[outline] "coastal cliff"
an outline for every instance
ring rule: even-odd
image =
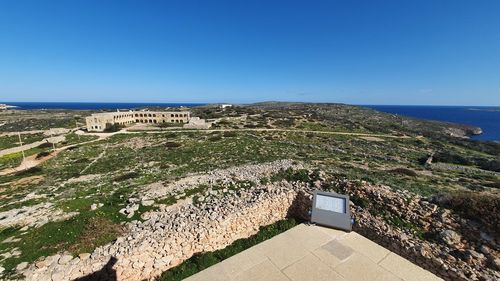
[[[470,138],[471,136],[480,135],[484,132],[483,131],[480,127],[467,126],[463,125],[455,125],[448,127],[446,130],[449,135],[455,137],[466,138]]]

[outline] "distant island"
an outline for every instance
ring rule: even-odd
[[[474,111],[478,111],[495,112],[500,112],[500,107],[496,107],[498,108],[468,108],[468,110]]]

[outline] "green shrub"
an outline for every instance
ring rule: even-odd
[[[119,182],[119,181],[123,181],[129,179],[135,178],[139,176],[139,173],[135,172],[129,172],[118,176],[114,178],[114,181]]]
[[[49,142],[44,142],[46,143],[43,143],[39,145],[38,144],[38,148],[43,148],[41,149],[46,148],[52,148],[53,146],[53,144]]]
[[[388,171],[394,174],[404,175],[414,177],[418,176],[418,174],[414,171],[409,169],[403,168],[398,168]]]
[[[225,131],[223,135],[225,137],[235,137],[237,136],[236,132],[229,131]]]
[[[210,137],[209,136],[208,140],[214,142],[222,140],[222,136],[220,135],[215,135]]]
[[[496,231],[500,228],[500,195],[488,193],[482,193],[466,191],[461,192],[457,192],[449,194],[441,194],[433,197],[432,201],[440,206],[451,209],[464,217],[482,222],[485,226],[491,230]]]
[[[165,146],[168,148],[176,148],[181,146],[181,144],[177,142],[169,142],[165,143]]]
[[[38,153],[35,158],[38,159],[45,157],[50,155],[51,153],[47,151],[43,151],[39,153]]]

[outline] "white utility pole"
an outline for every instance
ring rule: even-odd
[[[80,136],[81,135],[77,134],[78,126],[77,120],[75,117],[75,135],[76,133],[78,137],[79,143],[80,141]]]
[[[50,129],[52,141],[53,151],[54,153],[56,149],[55,148],[55,141],[53,137],[53,131],[54,130]]]
[[[20,132],[18,132],[19,141],[20,145],[20,147],[23,145]],[[24,150],[21,150],[23,158],[23,163],[25,160],[25,155]]]

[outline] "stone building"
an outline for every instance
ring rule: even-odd
[[[190,117],[190,112],[185,111],[169,112],[163,112],[141,111],[133,111],[134,118],[136,123],[154,123],[152,124],[159,123],[186,123],[190,120],[191,116]]]
[[[123,126],[135,123],[148,123],[152,124],[167,123],[188,123],[191,117],[190,112],[186,111],[130,111],[122,112],[118,111],[118,112],[95,113],[90,116],[86,117],[86,122],[87,130],[101,132],[116,124]]]

